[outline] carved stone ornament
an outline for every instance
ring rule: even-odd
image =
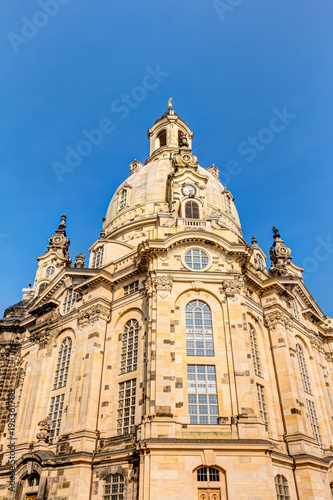
[[[172,287],[172,283],[173,283],[172,279],[171,279],[166,276],[161,276],[154,279],[154,283],[156,290],[160,290],[171,291]]]
[[[324,346],[322,340],[318,337],[313,335],[310,339],[310,343],[312,347],[318,350],[326,356],[328,355],[324,349]]]
[[[291,329],[293,323],[291,318],[290,318],[284,313],[280,311],[274,311],[274,312],[266,314],[265,315],[265,322],[267,327],[272,330],[275,330],[277,325],[280,324],[284,326],[288,329]]]
[[[181,153],[174,156],[174,161],[176,166],[181,167],[197,167],[198,163],[198,160],[196,156],[192,155],[191,151],[189,150],[183,150]]]
[[[50,435],[51,421],[49,416],[48,415],[45,419],[38,422],[39,431],[36,435],[38,442],[42,442],[46,443],[49,441]]]
[[[85,264],[85,259],[86,255],[82,253],[75,255],[75,259],[76,258],[74,265],[75,268],[83,268]]]
[[[110,321],[110,312],[108,308],[104,306],[100,305],[95,305],[78,313],[78,324],[79,328],[83,328],[88,325],[91,325],[100,320]]]
[[[166,276],[162,276],[154,279],[154,285],[158,295],[158,298],[164,300],[169,298],[172,287],[172,279],[171,279]]]
[[[43,330],[38,332],[34,332],[30,334],[30,341],[33,343],[38,343],[40,349],[44,348],[50,343],[51,339],[51,335],[50,330],[47,328]]]
[[[234,279],[236,280],[227,281],[223,281],[222,284],[222,288],[225,293],[227,296],[231,296],[240,294],[242,290],[243,284],[240,280]]]

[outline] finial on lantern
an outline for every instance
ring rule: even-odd
[[[172,109],[172,102],[173,98],[171,97],[168,101],[168,109]]]

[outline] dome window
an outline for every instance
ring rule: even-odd
[[[159,148],[165,146],[166,146],[167,142],[166,134],[166,130],[164,128],[157,136],[157,141],[158,139],[157,146]]]
[[[53,266],[48,266],[46,270],[46,276],[48,277],[52,276],[55,272],[55,267]]]
[[[199,219],[199,207],[197,202],[190,200],[192,201],[188,201],[185,205],[185,218],[188,219]]]
[[[119,205],[119,209],[122,209],[126,207],[127,203],[127,191],[128,190],[124,189],[121,191]]]

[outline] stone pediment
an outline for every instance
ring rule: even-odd
[[[53,301],[58,302],[57,297],[59,294],[59,289],[68,287],[68,282],[73,283],[74,286],[80,282],[84,281],[97,274],[99,270],[97,269],[71,268],[65,268],[58,276],[47,285],[43,292],[34,299],[29,310],[29,313],[33,314],[32,311],[40,310],[38,309],[45,304]]]

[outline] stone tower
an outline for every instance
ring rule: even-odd
[[[325,316],[303,283],[302,269],[293,264],[290,251],[274,226],[274,242],[270,252],[271,267],[266,269],[266,256],[253,236],[251,246],[245,242],[232,195],[219,181],[219,169],[214,165],[204,169],[192,152],[193,133],[169,103],[168,109],[148,131],[150,155],[144,164],[134,159],[128,177],[114,193],[108,208],[99,239],[91,246],[88,267],[84,267],[84,254],[78,254],[73,268],[69,257],[65,215],[50,242],[47,251],[39,260],[34,285],[23,290],[23,301],[7,309],[0,323],[0,428],[1,442],[0,499],[78,500],[178,500],[313,499],[332,499],[333,365],[333,321]]]

